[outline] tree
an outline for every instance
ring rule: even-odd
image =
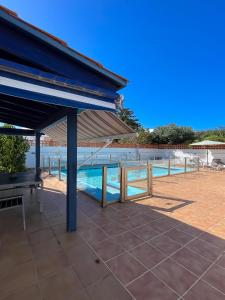
[[[143,128],[139,130],[138,135],[136,139],[136,142],[139,144],[150,144],[151,142],[151,134],[149,130],[150,129],[145,129]]]
[[[220,127],[222,128],[217,129],[202,131],[197,132],[196,135],[196,139],[199,141],[205,140],[209,140],[216,141],[225,142],[225,129],[224,127]]]
[[[11,136],[4,135],[0,136],[0,172],[5,172],[12,173],[21,172],[25,171],[26,152],[28,151],[30,146],[28,142],[24,137],[20,136]],[[5,124],[3,127],[8,128],[14,128],[14,126]]]
[[[140,130],[141,129],[141,125],[140,125],[139,121],[132,110],[127,108],[123,108],[125,109],[119,109],[117,115],[118,113],[118,117],[129,126],[136,131]]]
[[[171,125],[157,127],[151,134],[150,142],[152,143],[161,144],[172,144],[191,143],[195,138],[195,133],[191,127],[188,127],[178,126],[175,124],[169,124]]]

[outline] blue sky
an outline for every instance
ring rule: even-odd
[[[138,0],[128,0],[124,1],[118,0],[40,0],[36,1],[6,0],[1,0],[1,4],[17,12],[19,16],[66,41],[72,47],[101,62],[107,67],[129,79],[129,84],[122,92],[125,96],[125,103],[127,107],[131,108],[144,126],[150,128],[171,123],[190,126],[196,129],[205,129],[225,126],[225,0]]]

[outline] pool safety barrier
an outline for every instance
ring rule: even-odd
[[[176,159],[139,162],[136,161],[110,162],[106,164],[102,164],[83,166],[78,169],[78,173],[77,188],[86,193],[98,201],[104,207],[114,202],[123,202],[138,199],[145,197],[151,197],[153,194],[153,188],[152,183],[153,177],[161,177],[165,176],[199,171],[199,158],[195,158],[195,160],[185,157],[184,159],[174,160]],[[62,157],[46,157],[42,156],[42,168],[47,171],[49,175],[53,175],[57,176],[59,180],[65,180],[67,172],[66,167],[66,159]]]

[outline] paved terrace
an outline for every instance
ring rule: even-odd
[[[225,172],[203,172],[161,178],[154,180],[154,187],[155,197],[134,203],[116,204],[102,210],[95,201],[79,193],[78,229],[77,233],[65,233],[65,197],[62,192],[66,186],[55,178],[45,178],[45,189],[40,196],[44,198],[44,214],[39,215],[37,203],[34,199],[27,204],[27,231],[23,233],[21,213],[19,210],[1,212],[0,223],[0,300],[11,300],[54,300],[84,300],[88,299],[99,300],[122,300],[135,299],[139,300],[160,299],[212,300],[225,299]]]

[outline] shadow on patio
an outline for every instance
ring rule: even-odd
[[[1,212],[0,224],[0,299],[8,300],[45,299],[63,300],[76,299],[116,300],[131,299],[195,299],[225,299],[225,220],[224,185],[225,173],[202,172],[192,181],[185,179],[192,178],[193,174],[181,175],[168,177],[165,184],[165,179],[161,178],[154,181],[154,190],[159,196],[135,202],[131,202],[122,204],[118,203],[103,209],[99,207],[98,203],[79,192],[78,211],[78,229],[76,233],[67,233],[65,228],[66,214],[65,195],[55,189],[63,187],[63,182],[59,183],[56,178],[45,178],[45,190],[39,192],[39,196],[44,198],[44,212],[41,216],[38,211],[38,205],[34,195],[32,200],[27,201],[27,232],[22,231],[21,211],[18,209]],[[175,189],[173,184],[174,180],[178,183]]]

